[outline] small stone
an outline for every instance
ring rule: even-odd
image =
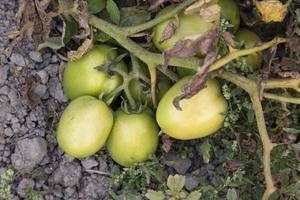
[[[83,159],[82,158],[81,163],[85,169],[90,169],[94,167],[98,166],[98,162],[93,158],[92,157],[88,157]]]
[[[30,58],[34,61],[38,63],[44,62],[43,61],[43,59],[41,53],[37,51],[31,51],[29,54]]]
[[[173,167],[176,171],[177,173],[181,174],[185,174],[190,167],[192,163],[190,159],[188,158],[183,158],[175,153],[170,152],[166,155],[165,159],[165,163],[170,167]]]
[[[186,175],[186,179],[185,186],[187,190],[192,191],[196,188],[198,187],[199,183],[199,182],[198,178],[192,175]]]
[[[13,130],[9,127],[5,129],[4,132],[5,136],[10,137],[12,137],[14,133],[13,134]]]
[[[51,78],[48,83],[50,95],[60,102],[67,102],[67,98],[64,93],[62,87],[62,86],[59,80],[57,79],[59,78]]]
[[[33,180],[32,179],[24,178],[19,182],[17,189],[17,193],[21,196],[19,197],[24,197],[22,198],[26,197],[26,195],[27,191],[33,189],[33,188],[35,184]]]
[[[26,66],[26,62],[24,57],[21,55],[17,53],[13,53],[10,58],[11,63],[12,62],[18,66]]]
[[[47,151],[47,145],[46,141],[42,138],[38,137],[30,139],[27,138],[19,141],[18,141],[16,145],[14,153],[11,157],[12,164],[14,168],[20,171],[26,172],[30,172],[43,158],[46,155]]]
[[[53,55],[51,58],[50,63],[55,64],[56,62],[57,64],[59,60],[57,55]]]
[[[42,70],[38,72],[37,71],[37,75],[38,75],[40,79],[42,84],[46,84],[48,82],[49,78],[49,76],[47,72],[43,70]]]
[[[107,178],[102,176],[97,176],[94,178],[88,177],[84,177],[81,182],[81,184],[79,198],[90,199],[103,199],[106,197],[109,190],[109,182]]]
[[[53,174],[53,178],[52,178],[54,183],[61,184],[66,187],[71,187],[79,184],[79,181],[81,177],[81,172],[82,168],[81,167],[78,163],[74,162],[62,162],[59,167]]]
[[[45,95],[47,91],[47,87],[45,85],[39,84],[33,89],[33,91],[37,96],[41,98]]]
[[[8,74],[8,69],[10,69],[6,66],[0,66],[0,86],[2,86],[5,82],[7,78]]]

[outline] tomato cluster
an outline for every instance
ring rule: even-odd
[[[124,85],[127,80],[122,74],[128,74],[133,69],[122,60],[113,66],[114,70],[104,70],[103,66],[108,64],[119,56],[116,48],[104,44],[96,46],[78,60],[68,62],[65,70],[63,83],[65,93],[71,101],[61,116],[57,131],[57,140],[60,147],[69,155],[80,158],[92,155],[102,148],[105,144],[112,159],[123,166],[130,166],[135,163],[144,161],[157,149],[160,131],[176,139],[187,140],[204,137],[214,133],[222,127],[227,109],[227,103],[221,92],[221,87],[216,79],[208,79],[205,88],[191,98],[182,100],[181,105],[182,110],[177,110],[173,104],[173,99],[182,94],[181,88],[189,83],[195,71],[178,68],[177,72],[181,79],[175,83],[170,80],[162,74],[157,74],[158,106],[155,113],[152,108],[149,85],[138,79],[132,79],[125,87],[130,93],[133,100],[143,105],[141,109],[130,112],[123,107],[119,108],[114,111],[106,104],[110,104],[120,95],[125,96],[119,88]],[[188,14],[180,13],[177,18],[171,18],[153,27],[154,34],[153,43],[159,51],[163,51],[184,37],[207,32],[213,28],[214,24],[201,19],[197,14]],[[238,8],[233,0],[219,0],[222,18],[226,19],[233,25],[232,32],[236,34],[236,40],[243,43],[246,48],[254,46],[259,40],[255,33],[244,29],[238,30],[240,20]],[[161,42],[160,40],[167,25],[170,21],[179,24],[171,38]],[[262,58],[259,53],[246,57],[246,63],[254,69],[258,69],[262,63]],[[150,79],[146,67],[140,66],[139,74]],[[173,9],[172,5],[160,11],[158,16]],[[103,101],[109,95],[109,101]],[[148,90],[143,89],[148,86]]]

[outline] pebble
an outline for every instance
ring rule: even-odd
[[[53,182],[59,184],[61,184],[65,187],[71,187],[79,184],[79,181],[81,177],[81,172],[82,168],[81,167],[78,163],[74,162],[61,162],[59,167],[53,174]]]
[[[42,71],[38,71],[37,74],[38,75],[40,79],[42,84],[46,84],[47,83],[49,79],[49,75],[48,74],[45,70],[40,70]]]
[[[39,63],[43,62],[43,59],[41,53],[37,51],[31,51],[29,54],[30,58],[37,63]]]
[[[17,65],[18,66],[26,66],[26,63],[25,58],[21,55],[17,53],[12,53],[12,55],[10,57],[10,61]]]
[[[47,91],[47,87],[45,85],[39,84],[33,89],[33,91],[37,96],[41,98],[45,95]]]
[[[66,96],[65,95],[63,91],[62,86],[58,78],[54,77],[56,78],[50,78],[48,85],[49,89],[50,95],[60,102],[66,102],[68,101]]]
[[[6,81],[8,74],[8,69],[10,69],[6,66],[0,66],[0,86],[2,86]]]
[[[37,138],[28,139],[28,138],[21,140],[16,143],[14,154],[11,157],[12,163],[14,168],[20,171],[24,172],[28,172],[32,171],[35,166],[41,161],[46,154],[47,152],[47,143],[44,139],[40,137],[35,137]]]
[[[175,153],[170,152],[166,155],[165,160],[166,165],[175,169],[177,173],[181,174],[185,174],[188,170],[190,167],[192,163],[190,159],[188,158],[183,158]]]
[[[99,163],[92,157],[88,157],[83,159],[82,158],[81,163],[85,169],[90,169],[94,167],[98,166]]]

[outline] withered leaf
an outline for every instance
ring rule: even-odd
[[[172,46],[168,48],[163,52],[164,62],[164,66],[168,66],[168,62],[171,57],[177,57],[184,58],[191,57],[197,54],[198,53],[206,54],[211,51],[215,44],[218,33],[216,29],[211,30],[207,32],[207,33],[194,35],[185,37],[182,39],[178,41]]]
[[[164,152],[167,153],[171,150],[172,142],[171,138],[167,135],[163,134],[162,137],[162,145],[161,147]]]
[[[78,12],[76,17],[81,29],[80,38],[84,38],[90,35],[89,19],[88,4],[87,0],[77,0],[75,3],[77,4]]]
[[[171,20],[167,25],[163,32],[161,37],[159,41],[160,44],[169,39],[173,36],[176,30],[177,27]]]
[[[186,8],[184,13],[187,15],[191,14],[195,14],[195,13],[199,14],[200,18],[208,22],[211,22],[219,20],[221,15],[221,9],[219,5],[217,0],[200,0],[198,1],[187,8]]]
[[[226,31],[227,32],[223,32],[221,33],[222,37],[226,42],[226,43],[232,47],[234,46],[234,41],[233,37],[231,33]]]
[[[93,41],[92,40],[87,38],[83,43],[76,51],[72,51],[68,52],[68,59],[72,61],[80,59],[85,53],[91,49],[93,45]]]
[[[243,161],[235,160],[228,160],[226,163],[225,168],[229,171],[235,171],[239,169],[244,169],[245,167],[245,163]]]
[[[188,99],[193,97],[195,95],[201,90],[206,87],[205,83],[208,76],[208,70],[211,64],[213,64],[217,59],[217,55],[214,53],[209,53],[205,58],[202,66],[196,75],[195,74],[189,84],[184,85],[181,89],[183,93],[183,94],[180,95],[174,98],[173,103],[173,104],[177,110],[182,110],[182,108],[180,106],[180,101],[184,99]]]

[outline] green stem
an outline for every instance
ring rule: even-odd
[[[269,93],[264,93],[263,95],[264,97],[269,99],[278,101],[287,103],[300,104],[300,98],[289,97],[277,95]]]
[[[91,16],[90,19],[90,24],[94,26],[105,33],[109,35],[130,52],[144,62],[148,64],[155,65],[160,65],[164,63],[164,59],[162,55],[160,54],[149,52],[130,39],[125,35],[124,34],[121,29],[116,26],[105,21],[95,16]],[[200,59],[194,58],[171,58],[168,65],[187,68],[193,69],[197,69],[199,67]]]
[[[186,0],[177,6],[169,12],[164,15],[157,17],[153,19],[152,20],[140,25],[127,27],[121,28],[124,35],[129,36],[142,31],[149,29],[158,24],[172,17],[181,11],[188,6],[197,1],[198,0]]]
[[[283,79],[271,80],[263,81],[261,85],[262,87],[262,89],[267,89],[284,88],[288,88],[293,89],[300,93],[300,80],[299,78],[297,79]]]
[[[210,70],[208,71],[212,71],[220,68],[227,64],[233,60],[239,58],[239,57],[249,55],[269,48],[274,45],[281,44],[279,43],[284,43],[288,42],[288,39],[282,38],[274,38],[274,39],[259,46],[247,49],[241,50],[237,50],[230,53],[225,56],[210,66]]]

